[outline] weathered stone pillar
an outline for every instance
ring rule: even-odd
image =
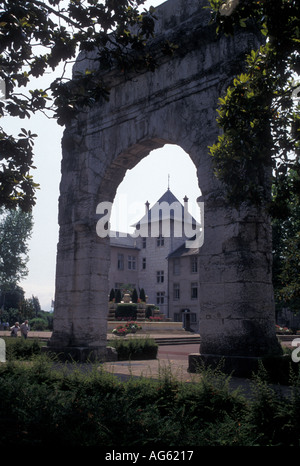
[[[200,259],[200,294],[201,308],[199,329],[201,338],[200,353],[189,355],[189,371],[196,372],[202,364],[216,365],[222,362],[224,369],[238,376],[250,376],[258,367],[258,361],[267,358],[281,356],[282,350],[275,333],[275,315],[272,280],[271,224],[268,215],[261,209],[242,206],[238,211],[226,205],[221,196],[218,200],[213,196],[205,202],[205,242],[202,248]]]
[[[58,354],[61,359],[73,359],[78,361],[115,359],[114,354],[107,344],[108,275],[110,259],[109,238],[101,238],[97,235],[96,226],[96,208],[99,201],[98,192],[101,173],[101,164],[92,164],[91,160],[93,153],[87,149],[85,138],[78,138],[80,124],[75,123],[64,133],[63,144],[62,175],[60,190],[59,213],[59,241],[57,251],[56,284],[53,333],[45,351]]]
[[[107,284],[107,277],[109,262],[108,249],[105,244],[105,239],[101,240],[89,226],[85,225],[80,227],[76,226],[73,234],[74,238],[74,250],[64,249],[62,237],[58,246],[58,256],[56,278],[55,314],[53,334],[49,346],[52,352],[68,354],[74,359],[81,361],[99,359],[107,359],[108,355],[106,347],[107,331],[107,299],[102,299],[108,295]]]

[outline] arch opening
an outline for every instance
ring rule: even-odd
[[[145,214],[145,203],[147,202],[151,205],[155,204],[166,190],[169,188],[182,203],[185,196],[188,197],[190,213],[200,222],[199,208],[197,204],[197,198],[202,195],[198,185],[196,168],[189,155],[179,146],[171,144],[167,144],[162,147],[151,151],[131,168],[127,169],[124,177],[117,188],[113,203],[110,221],[112,230],[132,233],[134,229],[133,224]]]
[[[138,295],[142,289],[146,293],[148,302],[159,309],[162,319],[178,320],[177,315],[179,306],[190,306],[193,310],[193,331],[198,331],[199,315],[199,300],[195,293],[199,286],[196,265],[189,265],[198,263],[199,250],[194,249],[187,262],[183,258],[179,259],[178,255],[182,253],[182,249],[195,234],[197,228],[200,228],[200,212],[197,199],[201,194],[198,184],[196,168],[189,155],[177,145],[167,144],[163,147],[152,151],[130,170],[128,170],[116,193],[110,219],[110,268],[108,278],[110,292],[125,294],[129,289],[131,293],[136,288]],[[183,265],[189,277],[181,286],[181,295],[174,296],[173,290],[176,288],[178,280],[173,274],[175,255]]]

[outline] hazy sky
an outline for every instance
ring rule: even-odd
[[[55,295],[55,279],[56,251],[58,239],[58,202],[59,192],[61,155],[61,141],[63,130],[56,122],[48,119],[42,115],[32,117],[29,121],[10,119],[6,122],[5,128],[16,132],[22,127],[29,129],[38,134],[38,138],[35,144],[35,164],[37,168],[33,174],[36,182],[41,185],[37,195],[37,203],[33,210],[34,220],[34,227],[32,237],[28,244],[30,249],[28,266],[29,272],[28,277],[20,284],[25,291],[27,297],[38,296],[42,309],[49,311],[51,307],[51,302]],[[124,231],[130,225],[144,214],[144,204],[148,200],[151,207],[168,188],[168,176],[171,191],[182,202],[185,195],[189,198],[189,210],[198,220],[199,214],[196,199],[200,194],[197,183],[196,170],[190,158],[181,148],[169,144],[163,148],[152,152],[146,157],[133,169],[128,172],[118,189],[112,214],[112,228]],[[147,7],[151,5],[156,6],[164,2],[153,0],[145,3]],[[127,215],[123,214],[127,209]]]

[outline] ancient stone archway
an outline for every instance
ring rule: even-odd
[[[216,106],[221,90],[239,69],[244,54],[258,42],[255,34],[240,32],[233,38],[217,38],[213,28],[208,25],[209,15],[199,0],[169,0],[158,8],[157,35],[180,43],[174,57],[162,57],[155,72],[140,73],[126,79],[116,73],[110,73],[111,94],[109,102],[101,103],[87,113],[83,113],[66,129],[63,140],[62,178],[60,191],[59,214],[60,228],[57,261],[54,331],[49,346],[54,351],[67,351],[74,357],[84,360],[87,354],[102,358],[106,350],[106,332],[109,256],[108,238],[99,238],[96,232],[97,215],[96,210],[99,203],[113,200],[118,186],[128,169],[133,167],[152,150],[168,143],[179,145],[189,154],[197,169],[199,183],[205,208],[205,241],[200,252],[200,309],[201,359],[216,361],[224,355],[230,363],[255,359],[262,356],[281,352],[275,335],[273,293],[271,277],[271,233],[269,219],[256,209],[241,209],[237,211],[226,204],[223,190],[213,173],[208,147],[215,141],[218,131],[216,124]],[[89,65],[87,61],[77,63],[77,71],[85,70]]]

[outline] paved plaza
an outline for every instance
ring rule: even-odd
[[[123,361],[107,362],[103,364],[104,369],[108,372],[113,374],[121,380],[127,380],[131,377],[144,377],[157,379],[165,374],[170,374],[180,381],[185,382],[197,382],[202,375],[188,372],[188,355],[192,353],[199,353],[199,343],[178,344],[178,340],[180,337],[185,339],[190,338],[192,342],[195,335],[187,333],[175,335],[165,335],[160,333],[147,335],[154,339],[170,339],[170,344],[159,345],[158,353],[156,359],[135,361]],[[251,381],[245,378],[231,377],[229,386],[233,390],[239,388],[245,393],[249,393],[251,389]],[[38,338],[44,340],[48,340],[51,336],[51,332],[30,332],[30,338]],[[10,332],[0,331],[0,336],[9,336]],[[108,338],[108,346],[110,338],[121,338],[119,337],[112,337],[109,333]],[[283,344],[289,345],[291,341],[282,341]],[[136,334],[137,337],[145,336],[145,334]],[[288,387],[280,387],[286,392]],[[171,342],[177,340],[177,345]]]

